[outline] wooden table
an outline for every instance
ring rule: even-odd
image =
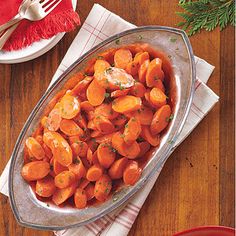
[[[234,27],[229,27],[221,32],[217,29],[212,32],[202,32],[190,38],[195,55],[203,58],[216,67],[208,83],[209,87],[220,96],[220,101],[191,134],[171,156],[167,162],[156,183],[145,203],[131,230],[129,235],[142,236],[146,235],[169,236],[178,231],[201,225],[222,225],[234,227],[234,123]],[[0,136],[0,173],[2,172],[10,156],[18,135],[32,109],[43,94],[62,59],[79,29],[69,33],[51,50],[44,55],[32,61],[13,65],[0,65],[0,119],[1,123]],[[155,1],[118,0],[114,1],[97,1],[105,7],[131,22],[138,25],[148,25],[155,24],[173,26],[181,20],[175,13],[180,10],[176,2],[163,0]],[[0,236],[40,236],[53,235],[52,232],[38,231],[21,227],[16,223],[9,204],[8,197],[0,195]],[[95,1],[80,0],[77,9],[83,23]]]

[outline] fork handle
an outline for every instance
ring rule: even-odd
[[[17,27],[19,24],[20,23],[17,23],[11,27],[4,32],[0,37],[0,50],[2,49],[6,42],[10,37],[11,35]]]
[[[23,19],[21,15],[19,14],[18,14],[10,20],[4,24],[0,26],[0,32],[4,30],[5,30],[11,26],[15,24],[21,20]]]

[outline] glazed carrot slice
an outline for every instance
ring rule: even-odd
[[[71,91],[71,95],[76,96],[77,96],[86,90],[93,79],[94,78],[90,76],[86,76],[83,80],[78,83]]]
[[[127,144],[132,144],[139,136],[141,132],[141,125],[138,119],[134,117],[132,117],[125,126],[125,129],[123,135],[124,133],[124,140],[126,143]]]
[[[125,71],[133,76],[136,76],[138,74],[139,64],[137,62],[133,61],[132,61],[128,63],[125,70],[127,70]]]
[[[109,86],[109,82],[107,82],[107,79],[105,75],[105,70],[111,67],[109,63],[107,61],[103,60],[97,60],[95,63],[94,67],[95,73],[94,72],[94,77],[98,84],[104,88],[108,88]]]
[[[149,151],[151,146],[150,145],[148,142],[145,141],[143,142],[138,143],[140,147],[140,152],[138,156],[138,157],[142,157],[144,155]]]
[[[95,164],[99,164],[98,158],[97,155],[97,150],[93,153],[92,158],[92,163]]]
[[[51,159],[53,155],[51,149],[44,143],[43,142],[42,146],[44,150],[45,154],[45,156],[49,158],[50,159]]]
[[[153,117],[153,119],[150,128],[152,134],[154,135],[158,134],[166,128],[169,123],[170,118],[171,114],[171,109],[169,105],[165,105],[163,106],[157,110]]]
[[[124,157],[120,158],[121,159],[115,161],[111,166],[108,172],[110,177],[112,178],[110,179],[118,179],[122,178],[124,170],[128,161],[129,160],[125,157]]]
[[[126,167],[123,174],[123,180],[126,185],[133,185],[137,182],[141,175],[141,168],[138,167],[138,163],[135,161],[129,161],[129,162]]]
[[[74,119],[72,120],[76,122],[76,124],[80,125],[78,126],[84,130],[87,128],[87,121],[84,114],[79,113],[76,117],[72,118]]]
[[[109,67],[111,68],[106,69],[103,76],[105,78],[105,82],[107,86],[106,88],[108,88],[111,90],[119,90],[117,89],[123,90],[129,88],[134,85],[135,80],[134,79],[133,77],[124,70],[119,68],[113,67]]]
[[[111,122],[110,120],[103,116],[96,116],[94,119],[94,123],[96,128],[103,134],[105,134],[112,133],[114,130],[114,126]]]
[[[155,108],[155,105],[151,102],[150,95],[150,90],[147,90],[144,95],[146,101],[144,103],[145,105],[150,106],[154,108]]]
[[[152,135],[151,131],[150,130],[149,126],[142,126],[142,128],[141,137],[143,138],[153,146],[155,147],[159,145],[160,143],[160,136],[158,135]]]
[[[139,54],[137,56],[137,53],[134,59],[134,61],[138,63],[140,65],[141,65],[145,62],[144,61],[151,59],[149,57],[149,53],[147,52],[143,52]]]
[[[43,128],[47,128],[47,121],[48,117],[47,116],[43,116],[40,122]]]
[[[67,94],[65,94],[59,103],[58,109],[59,107],[61,117],[67,119],[71,119],[75,117],[80,111],[80,104],[79,100],[75,97],[71,95]]]
[[[102,143],[98,146],[97,150],[97,154],[98,160],[102,167],[109,168],[111,166],[115,159],[116,155],[115,151],[112,147],[111,143]]]
[[[121,49],[123,48],[120,49],[115,52],[114,59],[115,67],[123,69],[125,69],[127,66],[132,60],[132,53],[127,49]]]
[[[157,107],[160,107],[166,104],[166,99],[167,97],[161,89],[157,88],[152,88],[152,90],[150,92],[150,100],[153,105]]]
[[[74,200],[76,208],[81,209],[85,208],[87,205],[87,196],[85,190],[81,189],[82,188],[77,188],[74,195]]]
[[[112,139],[113,133],[109,133],[111,134],[105,134],[101,136],[96,138],[96,142],[99,144],[104,143],[109,143],[110,141],[110,144]]]
[[[81,157],[86,157],[87,153],[88,147],[87,143],[82,141],[78,141],[75,143],[73,143],[74,147],[73,148],[76,154],[77,155]]]
[[[97,181],[102,175],[103,174],[103,170],[101,166],[97,164],[95,164],[89,168],[87,172],[86,177],[89,181],[94,182],[92,181]]]
[[[78,135],[80,136],[84,134],[84,132],[73,120],[63,119],[62,120],[60,124],[60,130],[65,134],[68,136],[73,136]]]
[[[125,89],[121,90],[120,89],[116,90],[110,93],[112,94],[110,96],[113,98],[115,98],[127,95],[130,90],[131,89]]]
[[[76,177],[74,173],[73,172],[68,170],[69,171],[64,171],[59,174],[55,176],[54,183],[55,181],[55,186],[59,188],[65,188],[69,186],[74,182],[75,182]]]
[[[86,179],[82,179],[80,185],[79,183],[79,188],[84,189],[90,184],[90,183],[91,182]]]
[[[140,98],[134,96],[128,95],[125,96],[116,98],[113,102],[112,105],[112,109],[117,112],[120,113],[124,113],[133,111],[137,110],[141,108],[142,102]]]
[[[121,114],[111,122],[114,124],[115,128],[119,130],[125,125],[127,121],[127,117],[123,114]]]
[[[96,107],[94,112],[95,116],[100,116],[100,115],[105,117],[109,119],[110,120],[115,119],[119,114],[112,109],[112,104],[110,103],[104,103]]]
[[[133,62],[134,60],[137,64],[139,61],[138,62],[139,55],[140,55],[144,52],[141,51],[139,52],[137,52],[134,57]]]
[[[88,185],[85,189],[86,194],[87,198],[88,201],[94,198],[94,191],[95,187],[94,184],[90,184],[92,183],[88,184]]]
[[[140,66],[138,72],[139,81],[144,84],[146,81],[146,75],[150,62],[151,61],[147,60],[143,62]]]
[[[32,137],[30,137],[26,139],[25,144],[26,142],[26,148],[27,146],[28,150],[32,156],[33,156],[38,160],[40,160],[44,158],[45,156],[45,152],[43,148],[39,142],[34,138]]]
[[[40,180],[37,180],[36,185],[36,192],[39,196],[44,197],[48,197],[52,196],[55,191],[56,187],[55,188],[54,179],[50,176],[48,176]]]
[[[142,106],[139,110],[135,111],[136,112],[126,113],[126,114],[129,118],[134,117],[139,120],[141,125],[150,125],[153,117],[153,113],[151,109],[150,108],[146,106]]]
[[[52,151],[54,157],[61,165],[66,166],[70,165],[72,162],[72,151],[68,143],[59,133],[51,131],[44,133],[43,138],[44,142]]]
[[[160,79],[155,82],[155,87],[160,89],[164,94],[165,92],[165,87],[162,81]]]
[[[164,79],[164,73],[162,69],[162,60],[158,58],[156,58],[152,60],[149,65],[148,68],[146,75],[146,83],[148,87],[154,87],[156,83],[156,82],[159,78],[162,82]]]
[[[87,142],[88,147],[90,148],[92,152],[95,152],[98,146],[98,143],[96,142],[97,138],[93,138],[88,141]]]
[[[146,91],[146,90],[145,86],[141,83],[140,82],[136,82],[131,88],[130,90],[130,94],[135,96],[137,97],[141,97],[139,98],[143,97]]]
[[[102,59],[98,59],[98,61],[97,59],[94,65],[94,69],[95,73],[98,72],[104,72],[108,67],[109,69],[110,65],[107,61]]]
[[[73,183],[72,185],[66,188],[60,189],[56,189],[56,190],[53,195],[52,197],[52,201],[57,205],[59,205],[66,201],[69,198],[74,194],[77,186],[77,183]]]
[[[112,187],[112,182],[109,176],[104,174],[97,182],[96,180],[94,192],[95,197],[97,200],[102,202],[106,200],[107,199]]]
[[[22,177],[27,181],[33,181],[41,179],[48,175],[50,171],[50,165],[48,162],[42,161],[32,161],[34,162],[30,162],[24,165],[21,172]]]
[[[53,170],[55,175],[57,175],[62,172],[68,170],[68,167],[63,166],[54,158],[52,158]]]
[[[112,140],[112,144],[113,148],[117,150],[119,154],[126,157],[130,159],[134,159],[138,156],[140,152],[140,148],[137,142],[135,140],[131,145],[127,145],[124,140],[124,135],[119,132],[117,132],[113,135]]]
[[[97,130],[97,127],[95,126],[94,119],[90,119],[92,120],[89,120],[87,127],[88,128],[93,130]]]
[[[105,89],[98,84],[96,80],[93,80],[88,87],[86,93],[87,98],[89,102],[92,106],[96,106],[101,105],[105,98],[105,93],[106,93]]]
[[[60,123],[62,119],[61,117],[60,110],[56,108],[54,108],[49,114],[46,121],[46,125],[45,123],[47,129],[51,131],[57,131],[59,129]]]
[[[68,166],[70,172],[71,171],[73,174],[74,172],[75,177],[77,180],[82,178],[86,176],[86,170],[80,158],[78,157],[76,157],[75,161],[71,164]]]
[[[81,110],[88,111],[93,111],[94,109],[94,107],[88,102],[90,101],[85,101],[81,102],[80,106],[81,104]]]

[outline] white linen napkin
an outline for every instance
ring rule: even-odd
[[[115,34],[128,29],[136,27],[98,4],[95,4],[92,9],[82,27],[72,43],[54,76],[50,85],[76,60],[84,53],[107,38]],[[150,181],[148,181],[144,187],[127,203],[115,211],[94,222],[87,225],[76,228],[54,232],[58,236],[78,236],[82,235],[91,236],[97,235],[108,236],[125,236],[127,235],[141,208],[159,175],[162,168],[160,168]],[[205,84],[208,80],[214,68],[214,67],[202,59],[195,57],[197,77],[195,88],[195,94],[189,115],[182,131],[175,145],[176,148],[191,132],[211,109],[218,100],[218,96],[209,88]],[[0,192],[8,196],[8,179],[10,160],[6,166],[0,178]]]

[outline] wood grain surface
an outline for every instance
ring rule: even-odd
[[[208,114],[191,134],[171,156],[168,160],[134,224],[129,235],[136,236],[152,235],[159,236],[168,236],[178,231],[201,225],[222,225],[234,227],[234,206],[235,202],[234,195],[234,169],[235,139],[234,135],[235,125],[234,121],[235,87],[234,31],[234,27],[229,27],[221,32],[217,29],[212,32],[202,32],[190,38],[195,55],[203,58],[216,67],[208,83],[209,87],[220,96],[220,101]],[[11,65],[0,65],[0,120],[1,124],[0,135],[0,173],[2,172],[10,156],[17,138],[29,114],[44,92],[57,68],[78,31],[79,28],[73,32],[67,33],[57,45],[43,56],[28,62]],[[178,1],[154,0],[118,0],[114,1],[102,0],[97,2],[130,22],[139,25],[159,25],[174,26],[181,20],[174,12],[181,10],[177,5]],[[44,236],[53,235],[53,232],[38,231],[21,227],[16,222],[12,213],[7,197],[0,195],[0,236]],[[77,9],[83,23],[95,1],[90,0],[79,0]]]

